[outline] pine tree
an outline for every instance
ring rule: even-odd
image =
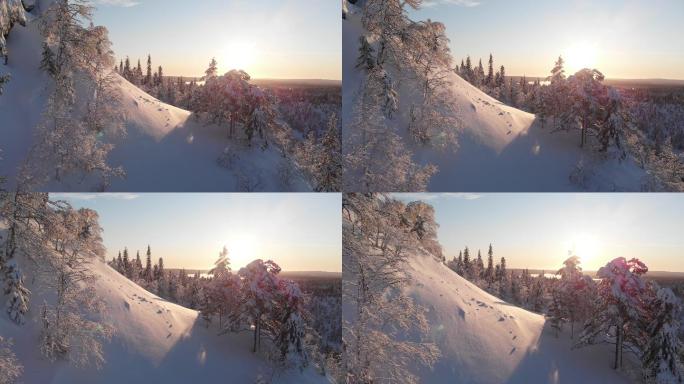
[[[495,85],[494,80],[493,57],[491,53],[490,54],[488,64],[488,69],[487,76],[485,82],[487,86],[492,87]]]
[[[492,285],[493,284],[495,280],[495,276],[493,258],[493,249],[491,244],[489,245],[488,254],[488,259],[487,268],[485,272],[485,279],[489,288],[491,289]]]
[[[466,246],[463,252],[463,272],[462,276],[468,280],[472,280],[472,263],[470,259],[470,255],[469,248]]]
[[[123,76],[124,72],[123,59],[121,59],[120,62],[119,67],[119,71],[118,69],[119,74]]]
[[[206,81],[207,80],[213,78],[215,78],[218,74],[217,62],[215,58],[212,58],[210,63],[208,67],[205,71],[205,75],[203,79]]]
[[[123,75],[127,80],[131,81],[132,77],[131,67],[130,64],[130,60],[128,56],[127,56],[125,60],[124,68],[123,71]]]
[[[145,281],[150,282],[153,280],[153,275],[151,257],[151,250],[149,244],[147,249],[146,256],[146,264],[143,276],[144,276]]]
[[[151,56],[152,55],[148,54],[147,63],[147,67],[145,80],[145,84],[149,86],[152,84],[152,69]]]
[[[123,252],[122,265],[122,274],[128,278],[130,278],[131,274],[131,264],[128,255],[128,251],[126,247]]]
[[[364,35],[359,38],[360,43],[359,48],[359,52],[357,60],[356,68],[363,69],[366,71],[372,71],[375,67],[375,63],[374,50]]]
[[[158,86],[162,84],[163,80],[163,69],[161,65],[158,67],[157,76],[157,81],[156,85]]]
[[[508,277],[508,273],[506,269],[506,260],[503,256],[500,261],[499,270],[498,280],[499,286],[499,297],[504,300],[506,300],[508,296],[508,291],[510,284]]]

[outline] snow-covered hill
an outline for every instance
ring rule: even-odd
[[[458,132],[459,147],[455,150],[438,151],[432,148],[412,146],[415,161],[421,164],[435,164],[440,169],[430,180],[427,189],[433,191],[573,191],[577,190],[602,191],[640,191],[646,180],[646,173],[630,159],[620,161],[614,156],[599,155],[595,151],[579,148],[579,133],[551,132],[550,128],[542,129],[535,116],[499,102],[465,81],[452,71],[446,79],[449,83],[453,106],[460,125],[452,128]],[[359,91],[363,73],[356,68],[360,36],[365,32],[361,22],[361,8],[347,4],[349,10],[343,23],[343,134],[348,138],[352,133],[348,127],[353,119],[352,110]],[[409,102],[419,90],[411,81],[403,81],[398,90],[400,103],[399,112],[392,122],[402,136],[407,137]],[[394,74],[395,82],[402,77]]]
[[[411,256],[407,271],[413,282],[405,292],[427,310],[426,316],[430,324],[431,341],[436,343],[441,352],[441,358],[432,369],[414,367],[423,382],[490,383],[620,383],[629,381],[611,368],[612,354],[609,346],[593,346],[571,351],[572,342],[566,333],[557,338],[554,331],[545,325],[544,317],[507,303],[485,292],[449,269],[429,253]]]
[[[299,172],[295,171],[290,185],[283,186],[278,174],[279,164],[284,161],[279,149],[272,145],[264,151],[257,147],[231,146],[238,154],[238,159],[230,170],[220,166],[216,161],[228,144],[223,130],[213,126],[206,126],[192,118],[190,112],[168,105],[152,97],[118,76],[127,136],[104,138],[116,145],[109,157],[110,165],[123,167],[127,174],[125,179],[113,179],[110,191],[227,191],[244,189],[245,180],[252,179],[247,183],[262,191],[280,191],[286,188],[295,191],[311,190],[311,186]],[[8,37],[9,65],[0,67],[0,74],[8,74],[12,77],[4,87],[4,93],[0,98],[0,175],[9,176],[9,187],[13,186],[18,167],[24,161],[33,141],[33,132],[43,113],[51,81],[45,72],[40,69],[42,39],[36,17],[30,14],[27,27],[15,26]],[[90,190],[94,187],[87,180],[83,182],[79,179],[43,186],[47,190],[74,191]],[[43,3],[34,13],[47,6]]]
[[[51,301],[50,295],[46,295],[29,275],[26,280],[32,292],[32,307],[25,325],[19,326],[8,320],[6,316],[0,316],[0,335],[15,340],[13,349],[24,366],[23,383],[62,383],[66,384],[91,383],[201,383],[218,382],[255,383],[260,376],[266,383],[273,377],[273,382],[288,383],[310,383],[327,382],[327,379],[310,368],[301,373],[297,370],[274,374],[272,368],[260,357],[251,353],[251,332],[218,336],[215,328],[206,329],[197,312],[166,301],[146,291],[101,262],[94,262],[90,268],[97,278],[94,286],[97,293],[105,302],[108,307],[105,320],[115,328],[112,340],[104,345],[104,357],[106,362],[100,371],[93,368],[75,368],[63,362],[51,363],[40,358],[40,353],[37,346],[40,332],[40,304],[45,300]]]

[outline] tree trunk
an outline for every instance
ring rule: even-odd
[[[255,321],[254,330],[254,334],[253,349],[253,353],[256,353],[257,347],[257,337],[258,325],[258,321],[259,320]]]
[[[621,339],[621,328],[618,326],[616,326],[616,336],[615,345],[616,347],[615,352],[615,356],[614,369],[618,369],[620,362]]]

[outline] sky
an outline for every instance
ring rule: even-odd
[[[413,20],[431,20],[445,23],[453,56],[458,62],[467,55],[471,56],[474,66],[481,57],[486,71],[489,54],[493,53],[495,66],[505,65],[507,75],[547,76],[558,56],[563,55],[572,74],[585,66],[601,70],[607,78],[651,78],[684,79],[684,24],[681,20],[684,13],[684,1],[680,0],[475,0],[425,0],[422,10],[409,12]]]
[[[684,194],[593,193],[435,194],[394,194],[403,201],[423,200],[435,208],[436,221],[439,225],[438,237],[447,259],[451,259],[467,246],[475,258],[479,248],[485,260],[489,243],[493,245],[495,259],[506,258],[508,267],[553,270],[558,270],[572,249],[581,258],[584,271],[594,271],[616,257],[638,258],[645,262],[650,270],[684,272],[684,237],[682,233],[682,219],[684,215]]]
[[[216,57],[221,73],[236,68],[245,70],[254,78],[323,79],[341,80],[341,6],[338,0],[207,0],[198,1],[176,0],[93,0],[96,10],[94,17],[95,24],[107,26],[117,60],[129,56],[134,66],[140,58],[144,70],[148,52],[152,57],[153,68],[162,65],[166,75],[201,76],[212,58]]]
[[[321,193],[210,193],[206,194],[184,193],[137,194],[123,193],[78,193],[74,194],[50,194],[51,199],[66,200],[76,208],[86,207],[98,211],[108,261],[126,247],[133,258],[138,249],[144,261],[147,244],[151,246],[153,260],[163,257],[166,268],[208,269],[212,267],[224,245],[228,248],[233,270],[237,270],[255,259],[274,260],[285,271],[341,271],[341,195]]]

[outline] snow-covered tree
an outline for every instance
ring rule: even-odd
[[[36,262],[38,257],[45,252],[44,238],[41,229],[45,223],[47,210],[46,206],[47,200],[47,194],[17,192],[0,194],[0,219],[7,225],[6,239],[1,239],[0,258],[0,280],[3,284],[3,292],[6,298],[6,311],[11,320],[19,324],[24,324],[24,317],[29,310],[31,293],[24,285],[24,277],[19,267],[18,256]]]
[[[122,168],[113,168],[106,163],[106,157],[113,146],[99,139],[99,135],[108,128],[116,127],[115,131],[123,130],[116,102],[117,98],[111,74],[113,59],[105,27],[84,27],[82,23],[91,19],[92,7],[82,0],[60,0],[52,3],[43,19],[43,34],[45,38],[43,61],[43,67],[52,76],[54,87],[49,96],[43,120],[39,126],[36,144],[32,147],[27,165],[22,168],[21,179],[34,180],[44,182],[52,179],[61,180],[71,174],[82,175],[95,174],[101,179],[96,189],[103,190],[107,188],[112,177],[120,177],[124,175]],[[76,82],[85,86],[87,92],[76,92]],[[81,112],[80,104],[88,105],[84,117]],[[81,78],[80,74],[87,74],[86,79]],[[78,102],[85,97],[84,103]]]
[[[620,256],[599,269],[597,276],[601,279],[597,286],[596,301],[590,317],[586,323],[577,343],[577,347],[602,342],[609,342],[615,345],[615,351],[614,368],[617,369],[622,366],[623,349],[627,348],[638,351],[639,346],[643,344],[643,334],[640,324],[644,318],[644,309],[648,298],[649,290],[643,276],[648,270],[645,264],[637,259],[627,260]]]
[[[344,194],[343,199],[343,299],[353,313],[352,320],[343,324],[343,340],[345,348],[344,363],[348,382],[374,382],[381,380],[412,383],[419,380],[408,368],[409,363],[430,366],[437,360],[439,353],[433,343],[408,341],[402,336],[409,327],[417,333],[427,333],[428,327],[423,308],[415,304],[411,298],[402,293],[402,287],[411,283],[405,272],[409,255],[420,246],[418,239],[402,221],[402,215],[405,211],[404,204],[382,195]]]
[[[60,204],[51,214],[46,231],[54,251],[45,256],[40,265],[41,280],[45,288],[56,293],[56,302],[52,305],[44,303],[41,315],[43,324],[40,345],[41,352],[48,360],[66,359],[76,366],[93,365],[100,368],[105,361],[101,342],[108,340],[112,333],[112,328],[103,322],[104,303],[98,298],[93,286],[95,276],[90,270],[89,264],[103,257],[104,252],[97,212],[83,208],[77,211],[65,204]],[[93,315],[99,316],[99,320],[93,320]]]
[[[240,281],[239,308],[232,313],[228,331],[239,331],[242,327],[253,328],[253,352],[260,351],[261,336],[265,319],[267,319],[274,309],[275,301],[280,281],[279,277],[277,276],[281,269],[276,263],[270,260],[265,261],[258,258],[239,270],[238,275],[241,279]]]
[[[346,190],[363,191],[419,191],[425,189],[429,178],[436,172],[436,167],[431,165],[422,167],[411,160],[412,154],[405,146],[393,126],[389,124],[387,119],[382,111],[381,104],[382,75],[376,70],[369,74],[366,81],[361,94],[358,98],[354,107],[353,120],[349,125],[351,134],[350,141],[346,146],[344,186]]]
[[[564,267],[555,272],[560,278],[556,283],[552,292],[553,300],[553,305],[550,312],[551,321],[557,329],[561,329],[563,323],[567,321],[571,326],[571,338],[574,338],[574,324],[577,322],[583,322],[590,313],[592,308],[591,303],[594,285],[590,277],[583,274],[580,265],[580,257],[572,255],[564,261]]]
[[[239,279],[234,276],[231,271],[227,248],[224,246],[214,266],[209,272],[212,278],[207,285],[206,293],[208,301],[203,309],[203,316],[210,317],[214,315],[218,315],[219,323],[219,328],[223,328],[223,320],[225,316],[235,309],[237,304],[236,297],[236,293],[239,287]]]
[[[5,340],[0,334],[0,384],[8,384],[15,383],[18,378],[20,377],[23,372],[23,367],[12,350],[12,340]]]
[[[680,358],[682,350],[682,342],[678,336],[682,307],[681,300],[677,298],[670,288],[658,288],[654,298],[648,305],[648,314],[652,317],[646,328],[648,340],[643,353],[642,359],[644,368],[649,376],[658,384],[681,383],[684,370]]]

